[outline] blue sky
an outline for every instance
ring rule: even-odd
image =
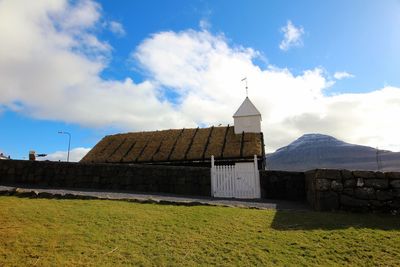
[[[400,1],[371,1],[356,0],[352,1],[234,1],[147,1],[127,3],[123,1],[101,1],[106,16],[119,21],[123,24],[127,32],[126,37],[113,40],[115,62],[118,66],[105,73],[110,76],[122,78],[136,74],[127,71],[126,59],[134,48],[150,34],[162,31],[180,31],[188,29],[199,29],[200,20],[207,20],[210,25],[210,31],[224,34],[232,44],[253,48],[263,53],[267,62],[280,67],[287,67],[299,74],[305,69],[321,66],[332,73],[341,68],[358,75],[354,78],[335,84],[333,91],[344,92],[348,91],[359,92],[374,90],[387,84],[398,85],[400,81],[400,60],[399,46],[400,42]],[[304,46],[283,53],[278,46],[282,39],[281,27],[285,25],[288,19],[296,25],[301,25],[305,30],[303,38]],[[113,39],[112,35],[106,33],[105,38]],[[266,62],[257,62],[262,65]]]
[[[105,135],[119,132],[202,126],[231,123],[231,116],[244,98],[244,91],[240,79],[245,76],[249,77],[250,97],[262,111],[264,132],[268,151],[273,151],[305,133],[318,132],[333,135],[346,141],[400,151],[399,126],[395,126],[396,112],[400,111],[400,0],[375,1],[128,1],[36,1],[30,3],[6,0],[0,3],[0,36],[6,44],[0,50],[0,122],[1,131],[0,151],[14,158],[25,158],[31,149],[41,153],[53,154],[52,159],[62,159],[67,146],[67,136],[56,134],[59,130],[71,132],[77,160]]]

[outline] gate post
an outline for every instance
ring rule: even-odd
[[[254,166],[255,182],[255,190],[258,197],[259,198],[261,198],[260,177],[258,168],[258,164],[257,155],[254,155]]]

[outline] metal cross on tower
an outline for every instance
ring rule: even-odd
[[[245,81],[246,96],[247,98],[248,96],[248,88],[247,77],[246,77],[241,80],[242,82]]]

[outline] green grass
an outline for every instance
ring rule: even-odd
[[[400,217],[385,215],[278,211],[202,206],[193,207],[151,204],[140,204],[122,201],[33,199],[4,196],[0,198],[0,266],[28,265],[45,266],[87,266],[154,265],[158,266],[171,265],[205,265],[244,266],[307,265],[332,266],[336,265],[373,266],[400,266]]]

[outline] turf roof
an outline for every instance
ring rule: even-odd
[[[235,134],[233,125],[224,127],[197,128],[181,129],[175,129],[159,131],[143,132],[137,132],[111,135],[104,137],[80,162],[94,162],[98,163],[102,162],[119,163],[137,163],[199,161],[209,160],[213,154],[216,159],[234,159],[253,158],[255,154],[259,157],[262,156],[263,146],[262,133],[249,133]]]

